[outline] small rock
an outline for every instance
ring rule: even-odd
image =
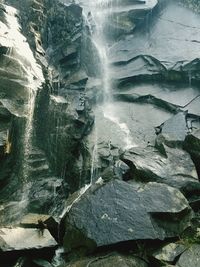
[[[161,261],[171,262],[171,263],[181,254],[186,250],[186,247],[183,245],[174,243],[170,243],[170,244],[164,246],[153,254],[153,256],[157,259]]]

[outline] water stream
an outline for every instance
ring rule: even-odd
[[[99,70],[101,82],[101,86],[103,93],[103,97],[102,110],[103,116],[109,120],[116,125],[123,134],[126,146],[126,148],[131,147],[133,143],[132,142],[129,129],[125,122],[122,122],[118,119],[112,96],[112,92],[113,88],[111,77],[111,68],[109,62],[109,43],[106,37],[107,26],[109,22],[109,18],[112,16],[113,4],[117,5],[119,1],[107,0],[99,0],[94,2],[82,2],[84,16],[86,25],[88,26],[90,33],[91,41],[98,55],[100,62],[100,70]],[[96,119],[94,130],[94,135],[92,156],[91,163],[91,172],[90,183],[81,188],[77,195],[69,205],[65,207],[64,211],[61,215],[61,219],[67,211],[68,213],[72,206],[77,203],[95,181],[98,176],[98,138],[101,133],[103,129],[99,129],[98,119]]]
[[[123,137],[122,143],[125,149],[135,146],[135,145],[132,139],[130,130],[127,125],[126,122],[119,119],[114,100],[112,96],[113,90],[114,90],[111,77],[112,69],[110,64],[109,53],[109,49],[112,44],[107,38],[108,29],[109,21],[112,17],[113,11],[116,11],[120,2],[119,0],[97,0],[92,2],[84,1],[78,3],[83,7],[83,11],[86,25],[90,35],[91,41],[95,49],[98,56],[100,69],[99,71],[100,75],[101,84],[103,99],[101,106],[102,113],[105,119],[116,125],[117,131],[120,131],[120,135]],[[98,176],[98,147],[99,137],[102,131],[106,130],[99,127],[98,117],[96,117],[94,130],[93,145],[92,157],[91,162],[91,172],[90,183],[81,188],[65,208],[62,213],[60,217],[62,218],[65,214],[69,212],[74,204],[80,201],[82,197],[95,181],[97,183],[102,183],[102,178]],[[140,5],[136,5],[136,9],[140,7]],[[110,147],[110,140],[107,141]]]
[[[33,122],[34,113],[35,107],[35,102],[37,91],[41,86],[44,79],[43,74],[41,68],[37,63],[26,39],[22,34],[20,26],[18,20],[18,16],[17,11],[14,7],[6,6],[7,35],[6,40],[8,48],[10,47],[8,56],[13,59],[18,61],[19,65],[23,67],[25,75],[23,83],[24,88],[27,92],[27,103],[24,104],[24,108],[26,111],[24,114],[26,120],[25,125],[23,145],[22,152],[22,158],[20,174],[20,179],[22,187],[21,201],[16,204],[16,209],[19,214],[25,209],[28,203],[28,196],[31,185],[29,178],[29,170],[27,162],[32,148]]]
[[[109,53],[109,49],[112,44],[107,38],[107,36],[112,35],[108,33],[109,29],[109,24],[111,23],[113,12],[116,12],[117,8],[124,7],[119,0],[114,1],[112,0],[100,0],[90,3],[83,3],[83,9],[85,14],[86,22],[89,26],[91,38],[91,41],[96,50],[99,59],[101,87],[102,89],[103,102],[101,107],[102,113],[105,119],[116,125],[118,131],[120,131],[123,140],[122,143],[125,143],[124,147],[126,149],[135,146],[131,136],[131,133],[125,121],[120,121],[114,102],[112,95],[114,90],[114,87],[112,83],[112,67],[110,63]],[[99,128],[99,123],[97,117],[96,117],[94,130],[95,134],[93,150],[92,156],[91,179],[92,181],[95,171],[98,166],[98,137],[104,129]],[[109,144],[111,142],[111,138],[108,141]]]

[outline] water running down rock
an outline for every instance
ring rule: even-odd
[[[0,5],[0,82],[0,216],[1,228],[14,233],[15,240],[18,222],[22,221],[20,231],[32,235],[31,222],[36,226],[41,219],[46,226],[46,218],[55,217],[54,231],[50,231],[60,243],[53,258],[47,247],[47,254],[40,251],[39,244],[30,244],[31,251],[11,251],[12,259],[7,258],[0,252],[0,267],[76,266],[130,266],[159,267],[163,265],[184,266],[186,256],[191,267],[198,265],[193,256],[198,254],[196,245],[199,241],[199,205],[200,201],[199,168],[199,130],[200,126],[199,113],[199,35],[200,25],[199,6],[196,0],[164,1],[144,0],[101,0],[97,1],[73,0],[5,0]],[[32,239],[22,240],[23,235],[19,233],[18,247]]]

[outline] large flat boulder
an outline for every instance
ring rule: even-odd
[[[1,228],[0,231],[0,251],[4,252],[15,251],[33,250],[38,249],[51,248],[56,247],[57,243],[51,235],[47,229],[46,229],[42,232],[38,229],[28,229],[17,227],[15,228]]]
[[[65,228],[64,243],[64,247],[67,252],[77,248],[84,247],[89,250],[98,247],[112,245],[122,242],[138,240],[154,239],[158,239],[162,240],[168,237],[173,237],[181,233],[190,223],[190,219],[192,215],[191,210],[186,199],[178,190],[163,184],[151,183],[141,186],[138,184],[129,184],[123,181],[117,180],[113,180],[105,184],[96,183],[87,190],[81,196],[79,195],[77,200],[73,199],[72,203],[68,203],[69,208],[62,220],[61,226]]]
[[[43,214],[31,213],[29,213],[23,217],[20,223],[20,227],[21,226],[24,228],[37,228],[38,226],[38,222],[41,221],[46,225],[46,227],[50,232],[53,237],[57,240],[58,240],[58,227],[59,229],[58,223],[51,215]]]

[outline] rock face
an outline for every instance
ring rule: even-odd
[[[127,151],[122,155],[122,159],[129,165],[131,169],[132,179],[138,179],[142,181],[154,181],[168,184],[173,186],[179,189],[187,189],[189,183],[192,183],[196,185],[196,188],[199,188],[198,176],[194,165],[191,159],[189,154],[184,151],[180,149],[172,148],[165,146],[165,155],[161,154],[158,150],[150,146],[146,148],[133,148]]]
[[[1,54],[1,74],[2,85],[0,118],[2,122],[0,128],[0,157],[2,162],[0,170],[1,196],[4,205],[0,212],[2,222],[18,220],[25,212],[50,213],[58,214],[62,212],[62,206],[64,199],[69,193],[78,189],[80,185],[84,184],[87,171],[87,151],[82,141],[92,126],[93,122],[83,91],[87,80],[87,76],[80,62],[81,39],[82,33],[82,10],[80,6],[72,4],[67,7],[58,1],[20,1],[10,0],[1,5]],[[19,201],[20,207],[17,212],[16,205]],[[45,82],[42,87],[41,81]],[[75,162],[72,167],[71,161]]]
[[[75,248],[86,247],[91,250],[97,247],[112,245],[122,242],[137,240],[158,239],[162,240],[168,237],[174,237],[183,231],[189,224],[192,215],[186,199],[179,191],[171,187],[165,185],[154,183],[149,183],[141,187],[137,184],[127,184],[126,182],[114,180],[102,186],[95,185],[88,189],[84,195],[76,202],[72,204],[71,208],[64,218],[66,230],[64,238],[64,245],[67,252]],[[179,221],[176,220],[179,216]]]
[[[87,252],[97,248],[105,249],[122,244],[147,245],[149,240],[162,242],[171,237],[176,238],[192,223],[192,207],[195,212],[199,211],[200,195],[200,152],[199,133],[200,99],[199,86],[200,78],[199,41],[200,18],[198,1],[194,0],[120,0],[116,1],[68,0],[5,0],[0,3],[0,210],[0,223],[4,225],[15,222],[30,213],[58,215],[64,213],[60,229],[64,231],[64,245],[67,252],[84,248]],[[3,228],[0,234],[3,249],[11,250],[12,245],[17,251],[40,246],[40,240],[35,229],[11,229]],[[71,263],[78,266],[108,266],[112,264],[127,266],[147,266],[146,261],[118,254],[112,256]],[[179,250],[175,247],[177,254],[163,255],[161,251],[157,257],[147,255],[153,260],[174,262]],[[30,227],[37,225],[38,215],[32,215],[23,220],[23,225]],[[55,242],[46,230],[42,246],[55,246]],[[43,260],[33,263],[34,259],[28,260],[31,265],[48,265]],[[29,264],[20,259],[15,266],[25,266]],[[178,265],[184,264],[182,258],[189,250],[181,255]],[[24,238],[23,242],[14,243],[19,236]],[[135,252],[143,259],[145,253]],[[65,199],[67,199],[65,210],[63,212]],[[45,224],[50,222],[45,216]]]

